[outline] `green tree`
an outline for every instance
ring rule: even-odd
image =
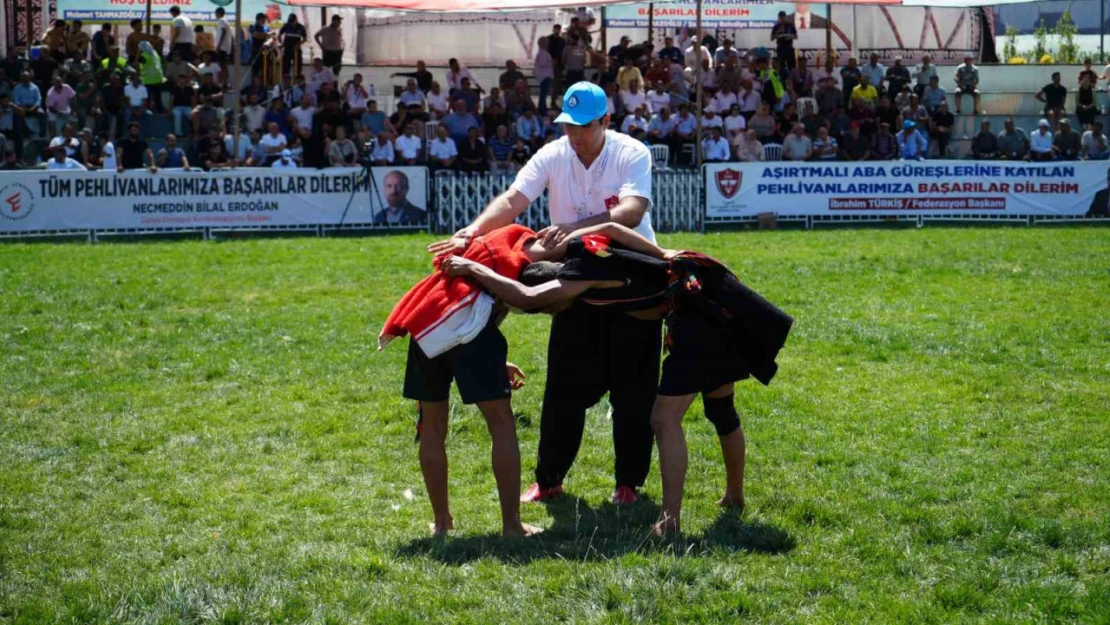
[[[1040,61],[1043,56],[1048,53],[1047,42],[1048,28],[1042,16],[1033,32],[1034,42],[1034,47],[1032,56],[1035,63]]]
[[[1005,32],[1004,57],[1004,62],[1008,62],[1018,56],[1016,42],[1016,38],[1019,33],[1018,29],[1012,25],[1008,25]]]
[[[1071,17],[1069,10],[1065,10],[1055,25],[1055,33],[1059,39],[1059,47],[1056,60],[1058,63],[1071,64],[1078,63],[1079,49],[1075,41],[1075,37],[1078,33],[1078,29]]]

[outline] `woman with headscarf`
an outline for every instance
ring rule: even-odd
[[[160,113],[166,112],[164,104],[161,97],[163,85],[165,81],[161,58],[150,42],[144,40],[139,43],[140,74],[141,80],[148,91],[153,111]]]

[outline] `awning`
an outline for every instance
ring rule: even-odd
[[[626,3],[621,1],[543,0],[329,0],[325,3],[318,0],[284,0],[285,4],[297,6],[344,7],[406,11],[453,12],[509,11],[548,8],[576,8],[584,5],[601,6]],[[935,8],[958,8],[1027,3],[1037,0],[830,0],[830,4],[849,5],[923,6]],[[661,0],[655,4],[661,4],[669,0]],[[809,4],[826,4],[821,2],[812,2]]]

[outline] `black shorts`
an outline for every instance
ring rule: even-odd
[[[464,405],[510,398],[511,390],[506,368],[507,356],[507,342],[493,320],[469,343],[459,345],[430,360],[415,341],[410,339],[404,382],[403,396],[408,399],[425,402],[439,402],[448,400],[451,382],[455,380]]]
[[[725,319],[700,309],[691,307],[677,312],[668,326],[670,340],[667,355],[662,365],[662,374],[658,396],[678,396],[710,392],[728,383],[749,378],[747,363],[743,360],[741,347]]]
[[[232,55],[225,51],[217,51],[217,61],[222,65],[226,65],[232,61]]]

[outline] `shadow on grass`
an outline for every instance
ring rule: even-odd
[[[430,537],[415,539],[397,550],[398,557],[428,557],[446,564],[462,564],[485,558],[493,558],[509,564],[524,564],[541,559],[560,559],[582,561],[607,560],[631,553],[683,556],[721,550],[768,554],[786,553],[795,548],[795,540],[787,531],[761,522],[747,522],[736,511],[722,511],[713,525],[702,536],[661,539],[652,535],[651,526],[658,516],[659,506],[649,497],[643,496],[639,503],[629,506],[617,506],[607,503],[592,509],[581,497],[565,496],[546,504],[554,522],[541,535],[530,538],[504,539],[498,534],[441,539]]]

